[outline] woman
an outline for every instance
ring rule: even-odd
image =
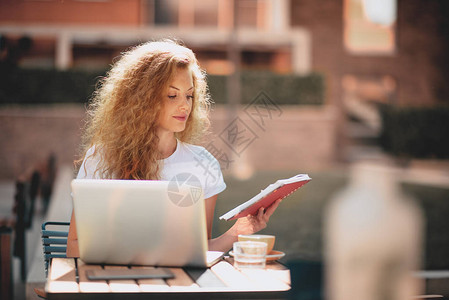
[[[170,180],[179,174],[188,173],[200,181],[204,193],[209,250],[227,251],[237,239],[238,234],[252,234],[266,227],[269,218],[278,206],[279,201],[265,210],[261,209],[256,216],[241,218],[224,234],[216,238],[211,238],[212,223],[218,194],[226,188],[218,162],[206,149],[193,144],[199,142],[209,125],[208,113],[210,103],[204,74],[200,69],[194,54],[191,50],[172,41],[147,42],[126,52],[117,62],[102,81],[94,96],[88,111],[90,117],[84,139],[84,156],[77,178],[125,179],[140,180]],[[79,257],[74,213],[72,214],[68,240],[67,255],[71,257]],[[205,172],[205,164],[219,166]]]

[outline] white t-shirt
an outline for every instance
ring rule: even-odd
[[[190,180],[193,178],[199,181],[203,189],[204,197],[206,199],[215,195],[223,191],[226,187],[221,170],[220,165],[216,158],[203,147],[189,144],[177,141],[177,147],[174,153],[169,157],[163,160],[162,165],[161,180],[178,180],[174,178],[182,178]],[[95,173],[101,157],[98,153],[94,156],[92,156],[96,147],[94,146],[87,151],[86,156],[81,166],[77,176],[78,179],[101,179],[99,172]]]

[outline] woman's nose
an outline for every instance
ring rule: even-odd
[[[182,100],[180,106],[181,111],[185,111],[189,109],[190,105],[189,104],[189,99],[186,95],[185,99]]]

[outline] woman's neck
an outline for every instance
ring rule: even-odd
[[[174,134],[170,133],[172,134],[163,134],[158,136],[159,138],[159,143],[158,147],[159,151],[161,154],[161,159],[165,159],[172,155],[175,151],[177,146],[177,142],[175,136],[174,138]]]

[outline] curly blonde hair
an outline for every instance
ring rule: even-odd
[[[192,51],[176,42],[169,40],[148,42],[135,47],[124,53],[121,57],[112,67],[105,77],[101,79],[88,108],[88,117],[83,138],[83,146],[81,158],[78,163],[87,155],[88,149],[95,145],[95,151],[91,156],[100,155],[100,161],[96,171],[101,178],[132,179],[141,180],[160,179],[161,161],[161,155],[158,149],[157,120],[163,106],[162,100],[170,82],[178,68],[185,68],[191,72],[194,86],[192,109],[183,131],[175,134],[176,138],[183,142],[192,143],[198,143],[210,125],[208,116],[210,101],[204,72],[200,69],[197,59]]]

